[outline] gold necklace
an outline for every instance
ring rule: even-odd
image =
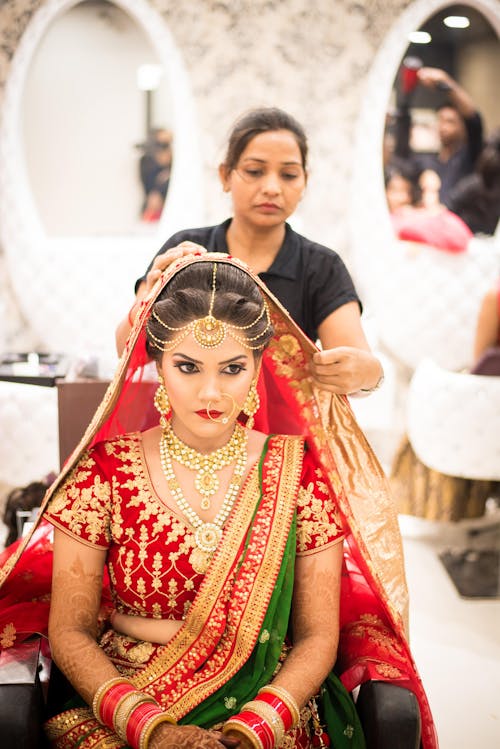
[[[190,555],[190,561],[195,571],[200,574],[205,573],[222,535],[222,528],[233,507],[240,489],[247,461],[246,438],[246,433],[243,429],[244,445],[236,459],[236,463],[227,492],[220,509],[215,518],[210,522],[204,522],[186,500],[174,472],[171,457],[165,440],[160,439],[160,458],[161,466],[171,494],[178,507],[195,529],[194,538],[196,547]]]
[[[246,449],[247,432],[240,424],[236,424],[230,440],[224,445],[213,452],[206,454],[201,453],[190,447],[175,435],[170,422],[168,422],[162,433],[160,444],[160,452],[163,448],[172,459],[191,470],[196,470],[195,487],[202,496],[200,506],[202,510],[210,510],[210,498],[219,490],[220,482],[216,472],[236,461]]]

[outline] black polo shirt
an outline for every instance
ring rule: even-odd
[[[343,261],[337,253],[296,233],[287,223],[286,225],[285,239],[277,255],[269,269],[259,275],[269,289],[289,312],[291,316],[311,340],[316,341],[318,337],[317,330],[322,321],[335,310],[348,302],[355,301],[361,304],[350,275]],[[187,240],[200,244],[210,252],[229,252],[225,235],[232,219],[228,219],[221,224],[215,226],[183,230],[171,236],[160,249],[157,255]],[[145,279],[145,274],[136,284]],[[153,260],[146,271],[150,270]]]

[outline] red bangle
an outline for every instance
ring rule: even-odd
[[[114,722],[113,722],[115,711],[121,699],[128,694],[136,691],[135,687],[131,684],[124,683],[113,686],[104,694],[101,700],[99,708],[99,715],[97,716],[103,724],[114,730]]]
[[[274,733],[270,725],[260,716],[248,710],[244,710],[236,716],[240,721],[249,727],[251,731],[257,735],[264,749],[273,749],[275,741]]]
[[[143,703],[136,708],[129,717],[126,728],[126,736],[127,742],[132,749],[136,749],[139,747],[141,734],[146,723],[155,716],[161,715],[163,711],[161,709],[157,704],[147,703]]]
[[[282,720],[285,729],[285,733],[289,731],[292,727],[294,722],[292,713],[284,701],[275,695],[265,691],[260,693],[253,699],[256,701],[261,701],[266,703],[272,707],[278,714]]]

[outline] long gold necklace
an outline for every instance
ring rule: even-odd
[[[167,443],[164,439],[160,439],[160,460],[163,472],[172,496],[178,507],[195,529],[194,538],[196,547],[190,556],[190,561],[194,570],[200,574],[205,573],[215,550],[221,538],[223,526],[232,509],[240,489],[247,461],[246,439],[247,435],[243,429],[244,444],[237,457],[235,466],[227,492],[220,509],[215,518],[210,522],[204,522],[186,500],[174,472],[171,457],[169,453]]]
[[[246,446],[247,432],[241,425],[237,424],[229,441],[219,449],[207,454],[200,453],[187,445],[175,435],[170,422],[169,421],[163,430],[160,445],[172,458],[182,465],[197,472],[195,479],[195,487],[202,496],[200,506],[202,510],[210,510],[210,498],[219,490],[220,482],[216,472],[236,461]]]

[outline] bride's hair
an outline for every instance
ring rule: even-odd
[[[153,306],[146,329],[147,341],[146,346],[148,354],[155,360],[161,360],[162,352],[154,343],[155,339],[167,342],[175,339],[177,333],[166,328],[178,329],[194,320],[208,316],[213,290],[213,262],[196,262],[179,271],[168,283]],[[216,288],[212,313],[215,318],[237,328],[239,336],[252,341],[252,348],[256,356],[260,356],[274,334],[274,330],[266,312],[262,314],[265,301],[257,285],[247,273],[234,265],[222,262],[217,264]]]

